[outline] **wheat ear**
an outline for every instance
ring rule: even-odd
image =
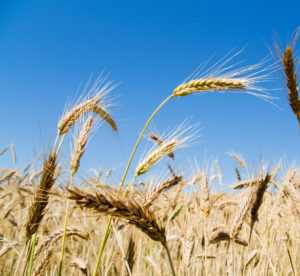
[[[292,173],[293,172],[289,172],[285,178],[284,176],[283,183],[283,191],[290,197],[292,204],[298,215],[300,218],[300,195],[298,191],[295,188],[292,182],[291,181],[290,173]]]
[[[173,95],[176,97],[180,97],[189,95],[193,93],[202,91],[223,90],[242,89],[246,89],[248,81],[247,79],[243,78],[230,79],[226,78],[206,78],[202,79],[192,80],[187,83],[184,83],[180,85],[174,90]]]
[[[258,87],[253,86],[253,83],[257,82],[261,80],[269,74],[267,74],[260,76],[258,74],[267,70],[274,69],[271,67],[262,70],[258,72],[252,72],[249,77],[242,78],[238,78],[232,79],[232,77],[236,77],[237,75],[241,75],[261,67],[264,63],[259,63],[259,64],[233,71],[233,72],[225,74],[224,73],[222,77],[216,78],[217,71],[211,72],[210,77],[206,78],[202,78],[202,85],[206,83],[206,87],[210,88],[207,90],[216,90],[217,86],[213,86],[213,83],[209,84],[210,81],[203,81],[203,79],[207,80],[211,78],[221,80],[228,80],[227,84],[224,85],[226,81],[221,84],[222,81],[220,81],[219,88],[223,85],[222,90],[230,89],[230,81],[235,83],[235,87],[242,87],[241,92],[248,93],[259,97],[266,98],[271,98],[266,95],[253,93],[254,92],[247,91],[247,89],[251,90],[262,91],[262,89]],[[130,156],[121,181],[119,187],[117,197],[120,194],[132,160],[138,146],[149,124],[154,117],[161,108],[171,99],[178,96],[185,96],[195,92],[201,87],[199,80],[192,80],[191,82],[185,83],[176,88],[171,95],[170,95],[165,99],[162,102],[155,110],[151,115],[147,121],[136,143]],[[110,231],[111,222],[112,218],[110,218],[106,228],[105,235],[102,242],[100,250],[98,256],[96,266],[93,273],[93,276],[96,276],[98,268],[100,264],[101,257]],[[221,67],[231,60],[230,58],[218,67],[217,68],[223,72],[227,69]],[[174,272],[173,266],[171,271]]]
[[[293,112],[297,117],[298,122],[300,127],[300,106],[299,89],[297,80],[297,76],[295,71],[294,64],[293,51],[291,47],[287,46],[283,56],[283,65],[286,76],[286,83],[289,90],[288,95],[289,103],[291,108]]]
[[[64,231],[64,229],[61,229],[57,231],[48,236],[44,241],[40,244],[35,253],[35,257],[37,257],[44,249],[48,250],[50,245],[54,243],[62,237],[63,237]],[[66,235],[69,236],[76,236],[81,238],[87,240],[89,236],[88,232],[84,232],[76,228],[67,228],[66,231]]]
[[[247,172],[248,168],[248,167],[246,163],[243,159],[242,157],[237,154],[233,152],[232,152],[228,154],[230,154]]]
[[[168,258],[171,268],[173,276],[175,275],[175,272],[166,240],[165,229],[150,210],[137,203],[134,199],[127,198],[125,199],[121,199],[114,195],[110,194],[104,194],[94,190],[93,194],[76,188],[72,189],[67,189],[70,194],[69,198],[76,201],[77,205],[91,209],[104,214],[120,218],[126,220],[130,224],[134,225],[143,232],[150,238],[155,241],[159,241],[165,249],[167,253]]]
[[[262,180],[263,179],[252,179],[254,180],[249,180],[238,183],[232,186],[233,189],[241,189],[249,187],[258,185]]]
[[[191,228],[189,228],[186,235],[185,242],[183,260],[186,267],[186,270],[188,270],[191,264],[192,255],[193,253],[195,244],[194,229],[193,230],[191,226]]]
[[[91,109],[91,111],[97,114],[110,125],[113,130],[117,132],[118,131],[116,123],[112,118],[108,112],[104,109],[104,107],[98,105],[94,105]]]
[[[235,238],[238,234],[246,217],[247,213],[251,206],[253,199],[254,193],[254,189],[252,188],[251,187],[249,193],[244,202],[241,206],[240,209],[235,218],[230,231],[230,237],[231,239]]]
[[[85,147],[91,131],[91,129],[93,125],[93,119],[90,115],[83,124],[83,125],[76,140],[76,141],[73,152],[72,152],[70,165],[71,169],[71,178],[69,184],[70,189],[72,186],[74,177],[78,169],[80,164],[80,160],[85,150]],[[64,226],[64,232],[62,242],[61,256],[59,266],[58,275],[60,276],[62,272],[63,259],[65,247],[66,237],[66,233],[68,220],[69,206],[70,202],[68,200],[66,210]]]
[[[71,189],[67,189],[70,194],[69,198],[76,201],[77,205],[87,208],[96,210],[95,211],[123,219],[134,225],[146,234],[152,239],[156,241],[160,241],[162,243],[166,242],[165,234],[165,230],[163,226],[157,221],[153,213],[148,209],[140,205],[132,199],[121,199],[111,194],[104,194],[98,191],[94,191],[91,193],[85,191],[77,188]]]
[[[45,275],[45,270],[46,270],[48,265],[49,265],[51,257],[53,254],[53,250],[47,250],[45,256],[43,260],[41,260],[35,270],[33,275],[36,276],[40,276]]]
[[[207,176],[205,172],[198,174],[199,179],[200,193],[200,210],[206,215],[204,216],[208,216],[210,212],[210,208],[209,189],[209,182],[208,184]]]
[[[264,179],[263,178],[259,184],[259,186],[258,184],[254,193],[254,201],[251,207],[251,212],[250,210],[251,216],[251,226],[249,238],[249,243],[250,241],[253,227],[255,223],[258,219],[258,213],[260,206],[261,206],[264,194],[266,191],[271,180],[271,175],[267,173]]]
[[[26,225],[26,238],[28,243],[30,238],[33,237],[31,248],[30,260],[28,272],[28,275],[31,275],[32,268],[36,241],[37,233],[38,228],[43,217],[44,216],[49,199],[50,190],[54,184],[56,179],[57,173],[56,174],[57,169],[56,160],[57,155],[52,153],[48,156],[48,160],[45,160],[42,174],[40,183],[35,194],[34,201],[32,205],[30,206],[28,219]],[[28,259],[26,259],[25,265],[24,269],[26,269]],[[30,250],[30,247],[27,249]]]
[[[162,182],[157,186],[155,187],[145,196],[143,205],[146,208],[150,207],[155,199],[164,191],[170,188],[175,186],[181,182],[183,178],[181,177],[183,176],[174,176],[170,179],[166,180]]]
[[[179,146],[180,142],[181,141],[177,140],[173,139],[173,140],[165,142],[158,148],[146,156],[146,158],[137,166],[136,171],[136,176],[138,176],[144,174],[157,162],[166,155],[174,151],[175,148]]]
[[[88,117],[88,118],[84,123],[75,144],[74,149],[71,156],[71,161],[70,165],[71,169],[71,175],[75,175],[78,169],[80,164],[80,160],[85,150],[85,147],[90,134],[91,129],[93,125],[93,119],[92,117]]]
[[[49,198],[49,193],[51,189],[55,182],[55,170],[57,169],[56,160],[56,155],[50,154],[48,160],[45,160],[42,174],[40,183],[36,191],[33,203],[29,209],[29,214],[28,219],[26,225],[26,234],[27,240],[37,231],[41,221],[45,213],[45,210],[47,206]]]
[[[73,108],[67,113],[61,119],[58,124],[58,133],[59,135],[67,133],[68,131],[75,123],[79,118],[87,112],[92,110],[100,101],[100,97],[96,97],[86,101],[78,105]]]
[[[153,133],[149,133],[150,138],[158,144],[159,146],[163,145],[163,141],[160,137]],[[174,160],[175,157],[173,152],[170,152],[168,155],[170,158]]]

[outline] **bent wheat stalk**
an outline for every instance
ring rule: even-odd
[[[28,271],[28,275],[31,275],[32,268],[33,262],[34,252],[36,241],[36,237],[38,228],[43,217],[49,200],[49,193],[56,180],[55,176],[55,172],[57,168],[56,159],[57,155],[51,153],[48,158],[44,163],[43,171],[40,183],[35,195],[34,201],[29,210],[29,215],[26,226],[26,233],[27,243],[33,234],[33,237],[29,267]]]
[[[120,218],[125,220],[129,223],[137,227],[149,237],[153,240],[161,243],[166,250],[172,271],[172,274],[175,275],[175,272],[170,255],[167,245],[165,233],[165,229],[150,210],[140,205],[133,199],[121,199],[111,194],[103,194],[98,191],[94,191],[91,193],[85,191],[77,188],[72,189],[67,189],[70,194],[69,199],[73,200],[80,206],[91,209],[104,214],[109,215]]]
[[[75,144],[74,149],[71,156],[71,161],[70,165],[71,169],[71,178],[69,184],[69,188],[71,188],[73,183],[73,180],[75,175],[78,170],[80,164],[80,160],[85,150],[86,144],[88,140],[93,124],[93,119],[92,117],[88,117],[86,121],[83,124],[83,125]],[[69,206],[70,202],[68,200],[67,204],[65,217],[64,230],[62,242],[61,256],[60,259],[58,274],[60,276],[62,272],[63,257],[64,255],[66,236],[67,224],[68,220]]]
[[[263,93],[259,93],[249,92],[254,90],[260,92],[262,89],[253,85],[254,83],[262,80],[267,74],[259,76],[258,74],[272,69],[272,66],[257,72],[253,72],[255,70],[261,67],[263,64],[262,62],[255,65],[231,72],[218,77],[214,76],[219,72],[216,70],[211,72],[209,76],[190,81],[182,84],[175,89],[172,94],[167,97],[155,110],[149,118],[146,123],[136,143],[130,156],[121,181],[117,195],[118,197],[122,189],[131,163],[134,155],[139,144],[150,122],[157,113],[168,101],[174,97],[183,97],[197,92],[214,91],[221,91],[232,90],[239,91],[267,99],[271,98]],[[96,266],[92,276],[96,276],[97,272],[110,229],[112,219],[110,216],[107,226],[100,250],[98,256]],[[236,76],[244,74],[252,71],[252,72],[247,78],[247,76],[240,78]],[[217,68],[223,73],[226,69],[222,68],[219,65]],[[223,66],[233,58],[229,58],[227,61],[223,62]]]

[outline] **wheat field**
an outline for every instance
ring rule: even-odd
[[[127,173],[136,150],[151,121],[167,102],[193,94],[225,92],[246,93],[269,100],[273,98],[258,85],[279,67],[286,74],[287,92],[291,109],[300,124],[300,102],[293,46],[288,46],[274,65],[268,67],[262,63],[228,72],[220,68],[210,71],[204,76],[198,76],[180,85],[155,109],[142,130],[118,185],[112,185],[110,179],[114,171],[94,171],[94,176],[82,178],[76,177],[80,162],[90,137],[102,123],[108,124],[115,133],[119,130],[105,103],[105,97],[113,88],[110,84],[96,83],[90,92],[65,110],[57,125],[57,137],[49,151],[38,156],[23,169],[2,168],[0,172],[0,275],[7,275],[296,275],[300,275],[300,168],[286,168],[280,162],[273,166],[258,165],[256,170],[252,171],[245,160],[235,153],[230,153],[236,164],[236,180],[229,189],[225,189],[219,164],[215,162],[210,170],[200,168],[196,165],[192,176],[187,176],[177,166],[176,150],[184,148],[199,137],[194,126],[180,125],[177,129],[164,136],[153,133],[147,133],[154,145],[136,166],[132,181],[126,180]],[[72,130],[74,138],[74,145],[69,166],[61,166],[61,145]],[[156,164],[165,162],[164,177],[151,177],[142,183],[139,177],[149,173]],[[11,151],[13,160],[18,157],[12,145],[1,151],[0,156]]]

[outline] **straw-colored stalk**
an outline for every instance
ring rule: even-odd
[[[74,125],[79,118],[87,112],[92,111],[92,109],[96,106],[97,106],[100,101],[100,97],[95,97],[80,104],[71,109],[68,113],[65,114],[59,122],[58,125],[58,133],[59,135],[67,133],[70,128]]]
[[[15,149],[13,142],[10,146],[12,157],[14,164],[16,164],[17,160]]]
[[[71,161],[70,165],[71,169],[71,173],[74,177],[79,167],[81,158],[84,153],[86,144],[90,134],[91,129],[93,125],[93,119],[92,117],[88,117],[88,118],[84,123],[81,129],[78,137],[75,144],[74,149],[71,156]]]
[[[69,188],[71,188],[73,183],[73,179],[79,167],[81,158],[84,153],[86,145],[87,142],[93,125],[93,119],[90,115],[83,124],[83,125],[76,140],[73,152],[72,152],[70,165],[71,169],[71,178],[69,184]],[[61,256],[60,261],[58,273],[59,276],[61,275],[62,271],[63,258],[64,254],[66,238],[66,233],[68,221],[69,206],[70,202],[68,200],[66,210],[64,226],[64,232],[62,242]]]
[[[286,83],[289,90],[288,95],[289,103],[291,108],[293,112],[297,117],[298,122],[300,127],[300,106],[299,89],[297,79],[297,77],[294,65],[293,51],[291,47],[287,46],[283,56],[283,65],[286,76]]]
[[[13,176],[15,175],[16,171],[13,171],[11,172],[2,178],[0,180],[0,184],[1,184],[8,180]]]
[[[26,234],[27,240],[37,231],[41,221],[45,213],[45,210],[48,204],[50,191],[55,182],[55,171],[57,167],[56,162],[56,155],[50,154],[48,160],[45,160],[42,174],[40,183],[36,191],[34,198],[33,204],[30,206],[28,219],[26,225]]]
[[[129,159],[119,186],[118,197],[123,187],[124,183],[126,177],[131,163],[138,146],[149,124],[158,112],[168,101],[174,97],[180,97],[189,95],[198,91],[214,91],[221,90],[219,91],[230,90],[241,90],[242,92],[251,94],[259,97],[266,98],[271,98],[265,95],[253,93],[254,92],[247,91],[247,89],[252,90],[262,91],[261,89],[254,86],[253,84],[262,80],[268,75],[268,73],[259,76],[260,73],[273,69],[272,66],[257,72],[252,71],[260,68],[263,64],[263,62],[240,70],[235,70],[234,72],[226,74],[219,78],[215,77],[218,73],[217,70],[211,72],[210,77],[194,80],[187,83],[184,83],[176,88],[171,95],[170,95],[165,99],[162,102],[155,110],[151,115],[147,121],[135,145]],[[112,219],[110,218],[106,228],[105,235],[98,255],[97,262],[93,275],[96,276],[98,268],[100,264],[101,257],[108,237]],[[226,65],[225,64],[233,58],[229,58],[229,59],[222,63],[222,65],[214,68],[220,69],[222,73],[227,70],[221,67]],[[235,77],[240,74],[241,75],[251,71],[253,72],[248,77],[240,78],[230,78]]]
[[[33,204],[30,206],[28,218],[25,229],[26,229],[26,235],[27,243],[28,243],[33,234],[33,237],[31,247],[31,253],[27,255],[24,269],[26,270],[28,258],[30,255],[30,259],[28,271],[28,275],[32,275],[31,274],[33,263],[34,253],[36,242],[37,231],[44,215],[45,214],[49,199],[50,191],[55,182],[57,174],[56,173],[57,169],[56,160],[57,155],[52,153],[48,156],[48,160],[45,160],[42,174],[40,183],[36,191]],[[18,266],[16,272],[17,274]]]

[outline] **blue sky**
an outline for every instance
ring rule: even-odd
[[[75,96],[80,85],[85,85],[92,73],[96,76],[104,70],[110,73],[110,78],[120,85],[110,93],[116,105],[110,110],[119,127],[119,135],[113,134],[106,124],[100,128],[90,142],[81,163],[80,174],[85,175],[89,168],[114,168],[115,182],[120,180],[124,165],[147,118],[159,103],[199,65],[214,54],[216,61],[234,48],[238,49],[248,46],[236,61],[246,60],[244,65],[253,64],[270,54],[266,45],[273,46],[273,32],[277,33],[284,46],[299,24],[299,1],[289,1],[288,5],[280,1],[93,1],[61,1],[0,1],[0,110],[1,126],[0,145],[1,149],[14,141],[18,159],[17,167],[22,167],[33,160],[35,154],[53,143],[56,135],[56,126],[68,98]],[[205,159],[211,161],[217,158],[228,182],[233,178],[236,164],[226,153],[231,150],[241,153],[250,165],[262,159],[276,161],[283,157],[285,164],[293,162],[299,164],[300,140],[297,122],[288,105],[283,83],[275,75],[274,80],[261,85],[269,89],[280,89],[271,93],[279,99],[273,101],[281,109],[250,95],[216,94],[198,95],[171,100],[154,120],[156,129],[161,132],[180,124],[185,118],[191,118],[191,123],[200,123],[200,139],[192,147],[178,152],[178,164],[188,172],[192,162],[196,159],[201,167]],[[5,153],[1,158],[1,167],[14,167],[9,154]],[[149,141],[145,140],[138,150],[132,169],[134,168]],[[62,159],[68,165],[70,143],[67,139]]]

